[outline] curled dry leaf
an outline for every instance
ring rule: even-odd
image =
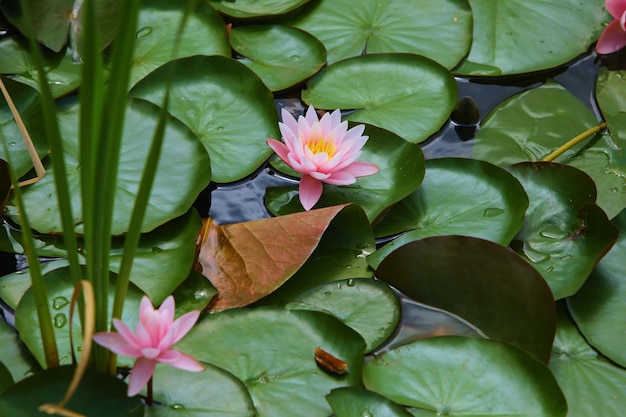
[[[259,220],[225,225],[216,225],[211,218],[206,219],[198,237],[198,252],[196,269],[209,279],[218,291],[218,295],[209,307],[212,312],[249,305],[274,291],[286,281],[300,268],[313,252],[331,222],[347,205],[340,205],[305,212]]]

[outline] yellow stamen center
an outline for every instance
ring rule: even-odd
[[[329,159],[333,157],[336,151],[337,146],[334,142],[326,139],[322,137],[315,137],[309,138],[306,142],[306,146],[310,149],[313,154],[321,153],[323,152],[327,154]]]

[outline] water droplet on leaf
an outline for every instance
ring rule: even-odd
[[[139,39],[147,36],[151,34],[153,29],[151,26],[145,26],[141,28],[136,32],[136,38]]]
[[[185,406],[181,404],[175,403],[168,406],[172,409],[181,410],[185,410],[186,408]]]
[[[549,254],[538,251],[533,248],[528,244],[524,244],[523,251],[527,258],[534,263],[542,263],[548,261],[551,257]]]
[[[551,225],[553,226],[549,226],[545,229],[540,232],[540,236],[551,239],[560,240],[565,239],[568,235],[568,233],[555,226]]]
[[[67,317],[66,315],[62,313],[59,313],[54,316],[54,325],[56,328],[60,328],[64,327],[67,323]]]
[[[350,279],[348,280],[346,285],[349,287],[354,287],[355,285],[355,281],[354,279]]]
[[[483,213],[483,217],[485,217],[489,218],[498,216],[504,213],[504,210],[499,208],[493,207],[489,207],[491,208],[486,208]]]
[[[152,247],[151,252],[157,254],[163,252],[163,249],[159,247]]]
[[[58,296],[53,299],[53,304],[52,304],[54,309],[59,310],[64,307],[70,303],[68,299],[67,298],[62,296]]]

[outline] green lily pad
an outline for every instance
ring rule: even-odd
[[[231,182],[241,179],[256,170],[272,153],[266,142],[267,137],[278,137],[278,119],[271,93],[256,75],[244,65],[232,59],[218,56],[195,56],[174,61],[162,66],[136,85],[131,94],[149,101],[157,105],[161,104],[170,65],[176,65],[176,75],[170,91],[171,97],[168,109],[171,114],[187,125],[200,140],[210,154],[212,179],[217,182]]]
[[[4,208],[8,199],[11,189],[11,185],[12,185],[10,176],[9,167],[6,161],[0,158],[0,213],[4,212]],[[2,241],[3,232],[0,230],[0,241]],[[2,247],[2,243],[0,243],[0,248]]]
[[[571,139],[598,124],[596,117],[584,104],[561,86],[553,81],[549,81],[540,87],[522,92],[504,101],[488,114],[476,134],[473,150],[473,157],[501,165],[509,165],[520,162],[531,161],[539,161]],[[575,154],[583,146],[580,145],[564,153],[561,158],[565,159]]]
[[[358,2],[347,0],[323,0],[310,3],[289,23],[305,30],[320,39],[327,49],[329,63],[334,63],[343,59],[360,55],[364,52],[368,54],[377,53],[411,53],[428,57],[448,68],[454,67],[466,54],[472,41],[472,13],[466,1],[450,0],[437,1],[421,0],[396,0],[381,2],[374,0],[362,0]]]
[[[163,155],[159,163],[143,225],[143,232],[147,232],[187,212],[199,193],[210,181],[209,157],[198,140],[183,125],[170,118],[165,135],[163,147]],[[127,229],[135,198],[152,135],[157,123],[158,109],[149,103],[131,99],[128,104],[122,141],[112,226],[112,233],[118,235],[124,233]],[[57,175],[48,161],[45,165],[48,171],[45,177],[37,183],[24,188],[23,195],[31,227],[42,233],[60,232],[62,228],[59,216],[53,175]],[[71,105],[58,114],[65,155],[68,185],[71,197],[77,231],[82,232],[80,208],[81,207],[79,146],[77,145],[79,106]],[[16,207],[12,204],[7,207],[9,216],[19,223]]]
[[[478,237],[507,246],[522,226],[526,209],[528,205],[528,198],[519,181],[505,170],[484,161],[456,158],[427,160],[425,179],[417,190],[394,206],[373,226],[376,237],[387,236],[407,231],[368,257],[368,261],[375,266],[390,252],[408,242],[430,236],[445,235],[462,235]]]
[[[556,316],[553,298],[550,289],[539,273],[519,256],[507,248],[492,242],[472,237],[458,236],[440,236],[427,238],[409,243],[397,249],[385,258],[376,271],[376,276],[416,301],[454,313],[481,329],[488,337],[515,345],[523,349],[542,362],[547,363],[549,358],[556,325]]]
[[[3,77],[2,79],[27,129],[40,158],[46,155],[48,151],[47,143],[42,128],[39,98],[37,91],[13,80]],[[0,93],[0,141],[4,142],[9,153],[9,157],[5,153],[5,147],[0,145],[0,158],[11,162],[12,169],[18,177],[21,177],[33,168],[33,163],[29,155],[24,141],[4,97]]]
[[[18,36],[7,36],[0,37],[0,55],[7,58],[0,61],[0,74],[13,74],[11,79],[30,86],[39,91],[39,77],[35,63],[30,55],[26,41]],[[46,75],[46,80],[53,96],[58,97],[65,95],[77,89],[81,83],[81,74],[82,66],[74,60],[71,49],[67,48],[63,53],[55,54],[48,51],[43,51],[43,68]]]
[[[280,0],[282,1],[270,0],[209,0],[208,3],[220,12],[226,15],[237,18],[252,18],[273,16],[285,14],[298,8],[311,0]]]
[[[567,404],[557,382],[547,367],[517,348],[494,340],[445,336],[427,339],[394,349],[365,364],[363,374],[365,388],[379,393],[400,404],[423,409],[419,415],[477,416],[564,417],[567,413]]]
[[[344,186],[333,186],[325,184],[322,196],[316,207],[324,207],[353,202],[361,206],[365,211],[370,221],[374,221],[381,213],[391,205],[401,200],[415,190],[420,184],[424,176],[425,167],[424,156],[419,146],[407,142],[391,132],[371,126],[366,126],[365,133],[369,138],[363,148],[359,160],[376,164],[380,168],[379,172],[373,175],[358,178],[356,184]],[[269,187],[266,191],[265,202],[270,212],[276,215],[283,215],[303,210],[298,197],[297,187]],[[275,167],[284,172],[293,172],[282,161],[274,163]]]
[[[272,91],[282,90],[300,83],[320,70],[326,63],[326,51],[323,45],[314,37],[308,33],[299,29],[287,26],[272,25],[270,26],[245,26],[232,28],[229,37],[230,42],[234,50],[244,57],[238,60],[255,72],[268,87]]]
[[[380,281],[364,278],[324,283],[298,296],[295,301],[286,304],[286,308],[291,309],[321,311],[333,315],[360,334],[366,342],[366,351],[371,351],[376,348],[387,339],[394,331],[400,319],[400,306],[397,297],[389,287]]]
[[[311,417],[327,417],[331,411],[324,398],[329,391],[339,386],[361,386],[361,371],[365,344],[357,333],[332,316],[319,312],[299,310],[288,310],[274,308],[234,309],[206,316],[198,322],[185,338],[178,343],[177,348],[201,360],[223,368],[240,379],[250,392],[259,417],[293,417],[295,405],[299,414]],[[347,365],[345,373],[338,375],[317,366],[315,358],[316,347],[321,349]]]
[[[59,356],[60,364],[71,364],[71,352],[69,340],[69,309],[74,287],[67,266],[46,273],[44,277]],[[15,311],[15,325],[22,340],[41,365],[45,367],[45,360],[39,328],[39,322],[33,292],[30,287],[21,299]],[[122,316],[123,321],[133,328],[135,327],[139,313],[139,304],[143,293],[131,284],[129,288]],[[80,322],[76,313],[72,327],[75,354],[80,355],[82,340],[82,332]],[[110,317],[115,291],[115,276],[112,274],[108,306],[108,317]],[[129,365],[132,361],[122,358],[117,362],[119,366]]]
[[[332,390],[333,391],[325,397],[331,406],[336,417],[352,417],[356,416],[373,417],[410,417],[411,415],[405,408],[382,396],[374,392],[365,390],[360,388],[345,387]]]
[[[10,373],[12,380],[17,382],[41,370],[39,365],[21,342],[15,329],[5,322],[0,319],[0,355],[2,362],[7,368]]]
[[[149,296],[154,304],[160,304],[182,282],[186,279],[195,259],[195,239],[201,224],[199,217],[193,209],[186,214],[169,222],[149,233],[142,235],[139,242],[131,271],[130,280]],[[0,298],[14,309],[21,297],[31,283],[28,269],[6,275],[0,283]],[[124,237],[113,238],[109,261],[110,271],[118,272],[120,265],[124,242]],[[39,242],[46,245],[46,254],[52,252],[47,248],[59,243],[60,238],[48,235],[41,236]],[[46,262],[42,265],[45,272],[67,265],[65,260]],[[62,245],[54,256],[66,257],[66,252]],[[85,260],[80,256],[80,262]]]
[[[146,0],[142,2],[137,24],[137,33],[130,76],[131,86],[136,83],[158,67],[174,59],[198,55],[219,55],[230,56],[230,48],[227,40],[225,23],[214,9],[204,2],[196,2],[194,10],[188,15],[178,44],[175,40],[186,9],[179,3],[166,0]]]
[[[199,372],[189,372],[165,365],[158,364],[153,377],[153,399],[160,404],[147,407],[145,417],[221,417],[225,416],[234,417],[251,417],[256,416],[254,406],[246,388],[241,381],[222,369],[205,363],[206,370]]]
[[[622,78],[626,76],[626,71],[609,71],[601,67],[596,85],[596,97],[601,111],[608,124],[608,129],[610,133],[606,133],[590,147],[584,149],[578,154],[568,159],[566,163],[585,171],[591,176],[597,185],[598,193],[597,203],[605,210],[611,219],[626,207],[626,155],[624,151],[626,140],[624,133],[626,129],[626,101],[624,97],[626,93],[626,84]]]
[[[260,304],[283,305],[297,299],[305,292],[324,283],[353,278],[369,278],[373,277],[373,271],[367,263],[366,256],[375,250],[375,243],[373,234],[363,210],[357,205],[348,205],[332,220],[315,249],[301,267],[279,288],[259,301]]]
[[[555,2],[548,2],[541,0],[498,0],[497,5],[491,0],[468,0],[473,14],[473,40],[468,56],[454,71],[459,74],[495,76],[531,72],[551,68],[565,63],[586,52],[602,31],[603,25],[610,21],[610,16],[606,11],[603,0],[591,0],[583,2],[576,0],[566,0]]]
[[[176,312],[176,316],[180,316],[186,313],[195,310],[199,310],[203,312],[217,293],[217,291],[210,281],[200,273],[196,271],[191,271],[189,275],[172,293],[175,299]]]
[[[308,82],[308,88],[302,92],[302,99],[317,108],[330,109],[356,109],[344,119],[360,123],[366,123],[388,130],[413,143],[421,142],[440,129],[448,118],[456,102],[457,94],[457,87],[453,77],[445,68],[430,59],[417,55],[401,53],[392,54],[374,54],[345,59],[323,69]]]
[[[626,307],[626,274],[624,270],[624,259],[626,259],[626,209],[611,221],[617,226],[620,232],[620,236],[613,247],[600,261],[580,290],[568,300],[572,316],[588,342],[602,353],[621,365],[626,367],[626,355],[623,348],[626,338],[626,324],[622,312]]]
[[[552,356],[549,367],[556,378],[566,397],[570,411],[569,416],[584,416],[621,417],[623,413],[623,406],[626,402],[626,369],[615,366],[603,358],[587,343],[574,324],[564,308],[559,310],[559,318]],[[618,332],[611,331],[612,336]]]
[[[4,391],[14,383],[11,373],[5,365],[1,362],[0,363],[0,394]]]
[[[524,187],[530,198],[530,205],[523,228],[510,246],[522,256],[540,272],[550,287],[556,300],[575,294],[585,281],[597,262],[610,248],[617,238],[618,232],[601,209],[594,204],[596,192],[594,182],[583,172],[570,166],[544,162],[516,164],[510,168],[511,173],[517,177]]]
[[[131,398],[126,396],[126,384],[114,376],[101,373],[87,368],[74,394],[64,407],[74,412],[92,417],[108,417],[112,415],[117,415],[131,417],[144,417],[144,406],[140,398],[136,396]],[[74,373],[75,366],[62,366],[51,368],[40,372],[12,386],[0,396],[0,414],[5,416],[18,417],[30,417],[44,414],[38,410],[39,406],[45,404],[58,404],[63,399]]]

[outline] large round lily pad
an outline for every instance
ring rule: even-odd
[[[308,88],[302,92],[302,100],[318,108],[355,110],[345,118],[354,122],[367,123],[388,130],[413,143],[421,142],[440,129],[449,116],[456,102],[457,88],[453,77],[444,67],[425,57],[407,53],[394,53],[392,54],[373,54],[346,59],[327,67],[314,76],[308,83]]]
[[[200,320],[181,342],[177,343],[177,348],[205,362],[211,363],[228,371],[240,379],[249,390],[259,417],[293,417],[295,408],[298,414],[310,417],[326,417],[332,413],[324,398],[329,391],[339,386],[361,386],[361,371],[365,344],[358,334],[335,318],[324,313],[300,310],[287,310],[276,308],[237,309],[209,315]],[[342,374],[333,373],[332,369],[323,369],[316,364],[315,355],[317,347],[345,364],[346,368]]]
[[[537,0],[468,0],[473,13],[473,41],[468,56],[455,71],[460,74],[493,76],[531,72],[551,68],[565,63],[584,53],[597,38],[603,28],[603,23],[608,23],[610,17],[606,11],[603,0],[590,0],[586,1],[572,0],[551,1]]]
[[[209,158],[202,145],[185,127],[172,118],[169,120],[164,139],[163,150],[148,204],[142,230],[147,232],[166,222],[187,212],[200,192],[210,181],[210,171]],[[112,234],[123,234],[127,229],[141,176],[158,116],[158,109],[149,103],[131,99],[128,103],[122,141],[118,174],[116,185],[112,230]],[[31,226],[40,233],[62,232],[59,215],[53,175],[58,175],[47,162],[47,175],[37,183],[24,188],[23,196]],[[76,105],[71,105],[58,114],[65,154],[66,172],[77,232],[82,232],[81,207],[79,146],[77,142],[79,125],[78,120],[80,108]],[[9,215],[19,223],[16,207],[12,204],[9,208]]]
[[[311,0],[283,0],[279,1],[273,0],[209,0],[208,3],[220,12],[226,15],[241,19],[248,18],[254,18],[281,15],[296,9]]]
[[[176,76],[171,87],[168,112],[187,125],[200,140],[210,155],[212,180],[218,182],[230,182],[238,180],[252,173],[271,155],[271,149],[266,143],[267,137],[278,137],[278,118],[271,92],[249,68],[233,59],[219,56],[196,56],[177,60],[164,65],[145,78],[132,89],[131,94],[161,106],[170,66],[175,65]]]
[[[426,56],[449,68],[454,67],[466,54],[471,43],[472,13],[465,0],[390,0],[382,2],[375,0],[361,0],[357,2],[350,0],[323,0],[312,2],[293,18],[290,23],[311,33],[322,41],[328,52],[328,62],[332,63],[362,54],[406,52]]]
[[[576,323],[588,342],[602,353],[621,365],[626,367],[626,354],[623,348],[626,341],[626,321],[623,316],[623,311],[626,311],[626,272],[624,266],[624,262],[626,258],[626,209],[611,221],[619,228],[620,236],[613,248],[602,258],[580,290],[568,300],[571,312]]]
[[[478,237],[506,245],[512,240],[523,224],[525,212],[528,206],[528,198],[519,181],[503,169],[483,161],[458,158],[429,159],[426,163],[426,174],[424,180],[418,189],[390,209],[374,227],[375,235],[379,237],[406,232],[383,247],[369,257],[370,264],[377,264],[386,254],[408,242],[430,236],[445,235],[462,235]]]
[[[398,403],[424,410],[420,415],[475,416],[564,417],[567,413],[567,404],[558,384],[547,367],[515,347],[494,340],[445,336],[427,339],[394,349],[365,364],[364,369],[364,383],[367,388],[381,394]]]

